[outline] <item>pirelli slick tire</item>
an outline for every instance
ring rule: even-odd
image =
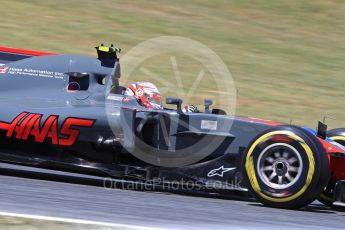
[[[251,142],[245,152],[243,161],[244,177],[246,183],[249,190],[257,200],[267,206],[279,208],[294,209],[300,208],[309,204],[319,197],[329,180],[329,165],[326,153],[322,145],[314,135],[299,127],[291,126],[278,126],[262,133]]]
[[[324,190],[318,199],[320,202],[327,206],[332,206],[334,201],[335,201],[334,195],[335,185],[336,184],[335,181],[331,180],[325,188]],[[338,129],[334,129],[327,132],[327,137],[336,142],[344,146],[345,146],[345,128],[336,128]]]
[[[345,146],[345,128],[336,128],[338,129],[334,129],[327,132],[327,137],[336,142],[344,146]]]
[[[318,198],[318,202],[319,201],[325,205],[329,207],[332,207],[335,200],[334,194],[335,186],[335,181],[331,180],[328,183],[328,184],[324,189]]]

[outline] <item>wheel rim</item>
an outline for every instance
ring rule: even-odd
[[[300,177],[302,173],[303,165],[303,161],[301,156],[299,152],[292,146],[288,144],[284,143],[275,143],[265,148],[260,154],[257,163],[257,170],[260,178],[268,187],[276,189],[284,189],[288,188],[292,186],[297,182]]]

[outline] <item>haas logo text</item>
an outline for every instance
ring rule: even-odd
[[[38,114],[25,112],[21,112],[17,117],[15,117],[11,123],[4,122],[0,122],[0,130],[6,130],[6,136],[10,138],[14,138],[22,140],[28,140],[30,136],[33,137],[34,141],[38,143],[42,143],[47,140],[50,140],[52,144],[57,145],[65,146],[69,146],[73,145],[78,138],[80,133],[79,127],[92,127],[96,121],[92,119],[77,118],[73,117],[69,117],[64,120],[60,128],[58,122],[59,117],[56,115],[50,115],[46,120],[42,121],[42,114]]]

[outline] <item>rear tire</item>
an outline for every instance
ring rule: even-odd
[[[327,137],[336,142],[344,146],[345,146],[345,128],[336,128],[338,129],[334,129],[327,132]]]
[[[327,206],[332,207],[335,200],[334,196],[335,184],[336,184],[335,181],[331,180],[330,181],[318,199],[320,202]],[[327,132],[327,137],[336,142],[344,146],[345,146],[345,128],[336,128],[338,129],[334,129]]]
[[[324,189],[320,195],[317,199],[320,202],[329,207],[332,207],[335,200],[334,195],[335,186],[335,182],[332,180],[331,179],[328,183],[328,184]]]
[[[319,197],[329,180],[329,168],[327,155],[322,145],[314,135],[299,127],[291,126],[279,126],[266,131],[258,136],[249,144],[244,156],[243,165],[245,181],[249,190],[257,200],[267,206],[278,208],[297,209],[309,204]]]

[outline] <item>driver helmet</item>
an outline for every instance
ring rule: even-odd
[[[139,104],[148,109],[162,109],[162,102],[161,104],[162,99],[161,95],[157,87],[153,84],[149,82],[132,82],[126,90],[125,93],[126,96],[132,96],[136,98],[139,103]]]

